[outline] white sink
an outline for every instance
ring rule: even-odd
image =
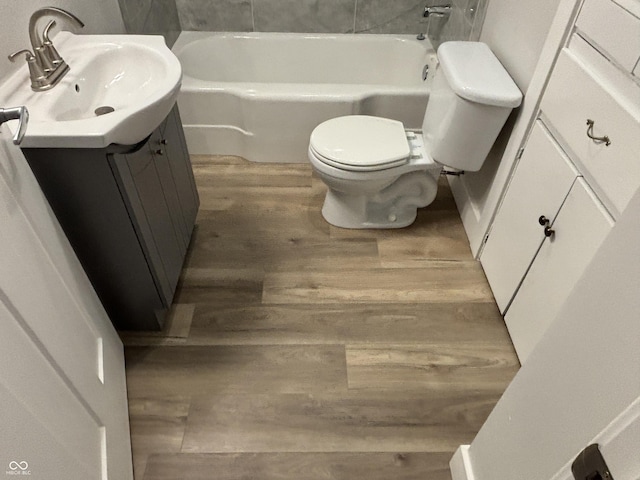
[[[172,109],[180,89],[182,71],[179,61],[168,48],[161,36],[117,35],[77,35],[67,32],[62,32],[54,38],[54,44],[71,69],[53,89],[43,92],[32,92],[26,63],[0,86],[0,105],[25,105],[31,115],[21,148],[102,148],[112,144],[133,145],[147,137],[161,122]],[[8,123],[14,133],[17,128],[17,120]]]

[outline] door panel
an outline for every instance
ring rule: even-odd
[[[41,342],[51,356],[57,359],[61,369],[69,376],[69,380],[80,390],[81,394],[92,401],[96,401],[100,395],[98,387],[101,382],[98,367],[102,361],[98,347],[101,340],[100,335],[90,326],[84,313],[78,310],[76,303],[60,279],[39,239],[34,233],[25,217],[16,213],[20,212],[19,206],[9,193],[8,186],[0,179],[0,188],[4,186],[0,198],[0,222],[4,227],[0,232],[0,263],[5,273],[0,276],[0,289],[6,297],[11,299],[12,308],[19,312],[26,325]],[[20,274],[8,275],[10,271]],[[84,359],[79,363],[78,358]],[[11,229],[6,227],[12,225]]]
[[[0,302],[0,312],[3,334],[0,338],[0,350],[3,356],[3,367],[0,371],[0,398],[2,398],[1,421],[3,432],[0,450],[4,460],[0,466],[6,468],[11,461],[28,462],[34,478],[49,478],[50,473],[73,474],[67,478],[78,478],[80,472],[88,479],[102,479],[102,425],[96,422],[95,413],[90,410],[68,386],[69,381],[60,365],[48,358],[37,338],[31,337],[24,329],[19,313],[11,306],[12,313],[4,302]],[[60,459],[49,459],[49,449],[54,449],[65,458],[67,465],[60,465]]]

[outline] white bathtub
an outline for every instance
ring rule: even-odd
[[[184,78],[178,101],[190,153],[238,155],[255,162],[306,162],[309,134],[320,123],[330,118],[350,114],[364,114],[388,117],[402,121],[407,128],[420,128],[427,102],[431,75],[424,82],[423,73],[426,64],[433,73],[437,60],[429,40],[419,41],[411,36],[380,35],[249,33],[182,32],[173,49],[183,65]]]

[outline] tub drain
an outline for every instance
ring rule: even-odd
[[[96,108],[94,112],[96,116],[99,116],[107,114],[115,111],[114,107],[108,106],[101,106],[97,108]]]

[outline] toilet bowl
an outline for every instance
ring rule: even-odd
[[[318,125],[311,134],[308,153],[309,160],[315,172],[328,188],[322,211],[325,220],[335,226],[345,228],[399,228],[408,226],[415,221],[417,210],[430,204],[436,198],[438,179],[444,165],[461,170],[478,171],[511,110],[520,104],[521,93],[497,59],[485,44],[474,42],[446,42],[438,50],[440,65],[435,77],[421,132],[406,130],[402,123],[392,119],[360,115],[351,115],[331,119]]]
[[[317,175],[329,187],[322,210],[323,217],[332,225],[344,228],[399,228],[407,226],[414,222],[418,208],[426,206],[436,197],[438,177],[442,168],[427,155],[421,134],[405,130],[402,122],[378,117],[352,115],[333,119],[318,126],[312,134],[308,154],[312,166]]]

